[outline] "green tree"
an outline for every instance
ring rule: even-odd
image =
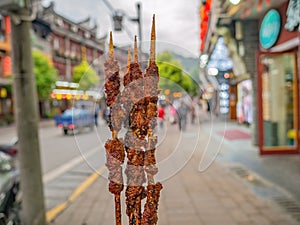
[[[197,83],[193,80],[189,74],[184,73],[182,79],[181,83],[185,90],[186,91],[191,95],[194,96],[197,94],[198,87]]]
[[[83,90],[87,90],[94,86],[99,82],[99,78],[96,74],[95,70],[91,67],[89,65],[87,61],[85,60],[83,60],[79,65],[74,67],[73,72],[73,81],[77,83],[79,83],[79,89]]]
[[[200,72],[198,67],[193,67],[189,72],[189,73],[191,77],[196,83],[201,84],[200,75],[199,77]]]
[[[41,101],[49,99],[50,94],[54,85],[58,78],[57,75],[57,70],[54,68],[49,59],[46,55],[41,52],[37,51],[33,51],[34,67],[34,72],[36,80],[37,90],[38,96]]]
[[[168,51],[165,51],[157,55],[157,64],[161,78],[159,84],[159,88],[163,90],[169,89],[172,93],[185,91],[190,94],[195,95],[196,93],[197,86],[195,82],[193,81],[189,75],[183,72],[183,68],[179,61],[175,60],[174,59],[172,53]]]

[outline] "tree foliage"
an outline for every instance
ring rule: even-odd
[[[41,100],[45,100],[49,98],[51,92],[54,85],[58,78],[57,75],[57,71],[54,67],[49,59],[44,53],[37,51],[33,51],[34,67],[34,72],[36,80],[37,91],[39,99]]]
[[[94,86],[99,82],[99,78],[96,74],[95,70],[91,67],[89,65],[87,61],[85,60],[83,60],[79,65],[74,67],[73,72],[73,81],[77,83],[79,83],[79,89],[83,90],[87,90]]]
[[[189,73],[190,73],[191,77],[196,83],[200,84],[202,83],[200,79],[199,73],[200,73],[198,66],[196,66],[192,68]]]
[[[189,75],[189,74],[183,72],[183,68],[179,61],[175,60],[174,59],[172,53],[168,51],[165,51],[157,55],[157,65],[159,69],[160,76],[161,78],[159,84],[159,88],[163,90],[170,89],[171,93],[178,92],[184,92],[184,91],[192,95],[195,95],[197,91],[197,85]]]

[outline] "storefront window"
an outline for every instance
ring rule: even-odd
[[[261,75],[261,98],[262,116],[261,114],[263,133],[263,146],[265,150],[281,150],[294,148],[298,145],[296,135],[298,132],[298,124],[297,117],[298,109],[297,102],[298,100],[297,87],[296,64],[295,55],[290,53],[285,54],[261,55],[262,72]]]

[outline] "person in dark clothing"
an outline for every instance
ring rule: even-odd
[[[179,125],[179,129],[183,131],[186,130],[187,120],[188,110],[189,112],[188,106],[183,102],[181,102],[178,108]]]
[[[98,119],[99,107],[96,107],[94,114],[95,125],[97,128],[98,124]]]

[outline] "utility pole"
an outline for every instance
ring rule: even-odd
[[[137,9],[137,16],[138,17],[129,19],[134,22],[138,23],[138,27],[139,39],[139,51],[141,54],[142,50],[141,52],[142,36],[142,29],[141,24],[142,26],[141,19],[141,3],[138,2],[136,5]]]
[[[23,0],[24,6],[17,10],[9,12],[11,16],[12,36],[12,53],[13,71],[14,101],[17,131],[19,142],[19,154],[20,182],[22,193],[22,220],[24,225],[46,225],[44,197],[43,189],[40,150],[38,130],[38,119],[37,96],[35,77],[33,71],[33,64],[31,42],[30,34],[31,26],[31,17],[33,0],[30,5],[30,0]]]

